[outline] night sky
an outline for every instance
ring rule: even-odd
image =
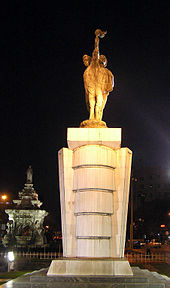
[[[83,54],[91,55],[94,48],[94,31],[98,28],[108,31],[107,35],[100,41],[100,53],[106,55],[108,62],[107,68],[115,75],[115,86],[108,98],[103,118],[108,127],[122,127],[123,131],[122,145],[130,148],[133,152],[133,166],[146,165],[151,166],[155,165],[170,168],[170,154],[169,150],[170,136],[170,119],[169,115],[170,105],[168,90],[168,1],[125,1],[95,1],[25,1],[2,1],[0,9],[0,35],[1,39],[0,52],[1,63],[0,70],[0,93],[1,97],[0,106],[0,133],[1,137],[0,146],[0,193],[7,192],[14,196],[23,188],[26,178],[26,170],[28,165],[32,165],[34,173],[34,186],[38,193],[40,198],[44,203],[43,207],[54,214],[59,215],[58,165],[57,152],[63,147],[67,147],[66,138],[67,127],[78,127],[82,121],[88,119],[88,113],[86,109],[83,82],[83,73],[85,69],[82,59]]]

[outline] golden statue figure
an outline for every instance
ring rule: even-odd
[[[103,110],[105,106],[109,92],[113,90],[114,82],[114,78],[112,72],[105,68],[107,64],[107,60],[105,56],[99,54],[99,37],[103,38],[107,32],[102,32],[99,28],[95,32],[96,37],[95,38],[95,48],[91,57],[87,55],[83,55],[83,60],[84,64],[87,68],[84,73],[83,78],[84,78],[84,82],[86,101],[87,107],[90,114],[89,116],[89,120],[83,121],[79,127],[101,127],[106,126],[105,122],[101,121],[103,114]]]

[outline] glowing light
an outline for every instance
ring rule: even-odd
[[[11,252],[8,252],[8,261],[12,262],[13,260],[14,262],[14,255],[13,251],[9,251]]]
[[[165,228],[165,224],[163,224],[159,227],[164,228]]]
[[[1,198],[2,200],[6,200],[7,199],[7,195],[2,195]]]

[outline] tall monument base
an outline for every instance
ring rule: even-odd
[[[101,275],[113,275],[111,276],[118,275],[124,275],[129,276],[133,275],[132,270],[127,259],[123,258],[121,259],[107,258],[109,259],[100,258],[96,259],[92,258],[82,259],[84,258],[64,258],[57,260],[53,260],[50,266],[48,271],[47,276],[51,276],[64,275],[62,276],[71,275],[83,275],[81,276],[92,275],[98,276]]]
[[[132,271],[128,262],[124,257],[128,203],[132,152],[127,148],[121,148],[121,128],[68,128],[67,135],[68,148],[62,148],[59,152],[59,171],[60,193],[62,224],[63,246],[63,259],[52,261],[47,275],[128,275],[132,275]]]

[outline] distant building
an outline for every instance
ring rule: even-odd
[[[167,170],[160,167],[140,167],[142,168],[135,169],[133,174],[134,178],[134,209],[137,210],[144,204],[142,203],[148,201],[146,202],[152,201],[158,199],[165,199],[169,200],[170,198],[170,175],[169,175]]]
[[[9,216],[7,232],[3,239],[3,243],[5,246],[26,247],[32,247],[43,246],[44,242],[44,230],[43,226],[44,218],[49,214],[45,210],[41,210],[40,207],[42,204],[38,199],[38,195],[35,190],[33,186],[32,179],[33,173],[30,165],[27,171],[27,180],[23,190],[17,194],[19,199],[13,201],[14,205],[13,208],[7,209],[5,211]]]

